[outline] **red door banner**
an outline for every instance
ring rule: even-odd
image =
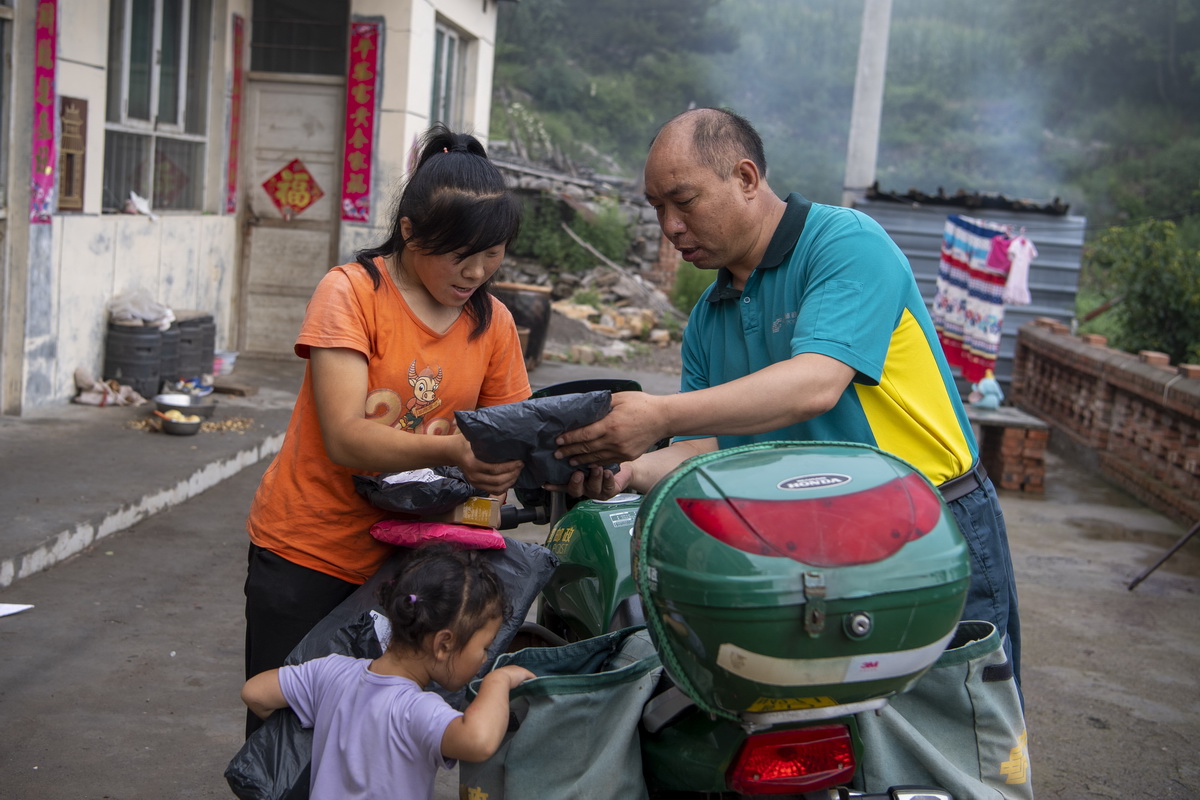
[[[56,65],[56,26],[57,0],[41,0],[37,5],[35,28],[35,51],[31,179],[30,224],[49,224],[54,207],[56,149],[55,145]]]
[[[342,221],[369,223],[370,213],[371,165],[374,135],[378,64],[379,22],[354,22],[351,26],[347,80],[344,159],[342,182]]]
[[[294,215],[302,212],[324,196],[323,191],[300,159],[294,159],[269,178],[262,184],[264,189],[286,220]]]
[[[232,17],[233,76],[231,98],[229,138],[229,151],[225,210],[229,215],[237,212],[237,194],[240,136],[240,124],[243,84],[244,17],[235,13]]]

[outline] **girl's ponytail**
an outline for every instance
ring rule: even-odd
[[[379,288],[381,278],[373,260],[380,256],[396,256],[411,244],[432,255],[458,254],[463,257],[512,242],[519,232],[521,212],[520,204],[476,137],[452,131],[439,123],[426,131],[418,146],[416,164],[411,170],[396,207],[389,237],[383,245],[357,252],[357,259]],[[486,284],[474,292],[466,304],[474,322],[470,338],[481,336],[491,323],[492,300]],[[404,240],[400,221],[407,217],[412,225],[412,240]]]
[[[506,618],[512,611],[498,578],[478,551],[457,551],[446,545],[431,545],[419,549],[394,578],[381,586],[379,598],[391,625],[393,645],[411,651],[419,651],[426,637],[443,629],[450,629],[461,647],[474,633],[491,619]]]

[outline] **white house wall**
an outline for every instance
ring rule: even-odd
[[[384,20],[379,103],[372,168],[372,224],[341,224],[338,258],[348,262],[357,250],[381,243],[391,230],[390,214],[407,171],[408,154],[413,144],[428,127],[432,90],[430,71],[434,58],[434,28],[440,16],[472,40],[464,100],[464,128],[486,144],[490,115],[497,9],[497,0],[352,0],[352,18]]]
[[[58,95],[88,100],[88,113],[86,147],[84,213],[99,213],[102,199],[104,137],[104,123],[107,105],[107,34],[109,18],[108,2],[89,2],[85,0],[60,0],[58,57],[56,79]]]
[[[16,412],[65,403],[76,394],[74,374],[79,367],[98,378],[102,376],[108,301],[121,293],[145,288],[159,302],[177,310],[196,309],[212,313],[217,327],[217,348],[230,347],[235,340],[242,237],[247,188],[254,179],[244,161],[240,166],[238,211],[226,215],[224,205],[232,84],[232,14],[240,14],[245,20],[247,72],[252,23],[251,0],[213,0],[214,9],[205,196],[202,213],[165,213],[152,220],[142,215],[101,214],[106,110],[109,3],[105,0],[59,0],[56,93],[88,101],[84,204],[83,212],[55,214],[50,225],[27,226],[28,243],[12,256],[20,259],[25,299],[23,363],[5,365],[21,374],[20,401],[5,407]],[[395,195],[405,174],[409,146],[428,125],[434,23],[440,16],[471,39],[465,102],[466,128],[487,142],[497,0],[351,0],[352,18],[384,21],[380,89],[372,183],[372,224],[341,224],[339,249],[347,259],[356,249],[376,244],[387,232]],[[28,138],[13,136],[9,158],[10,170],[29,163]],[[16,38],[31,35],[31,15],[23,12],[30,0],[18,0]],[[25,225],[18,207],[13,206],[7,223]],[[243,117],[241,137],[250,133]]]
[[[28,387],[44,387],[46,396],[30,397],[31,405],[41,405],[74,396],[74,371],[80,367],[96,378],[102,377],[108,302],[118,295],[146,289],[156,301],[175,310],[202,310],[213,314],[220,330],[222,317],[231,308],[235,268],[236,218],[230,217],[183,215],[157,218],[131,215],[60,215],[54,218],[53,257],[56,264],[47,303],[52,315],[45,332],[27,341]]]

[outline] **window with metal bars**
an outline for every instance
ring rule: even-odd
[[[292,74],[333,75],[344,76],[346,71],[349,12],[349,0],[254,0],[251,31],[251,67],[253,71]]]
[[[155,210],[201,210],[204,200],[212,0],[110,0],[108,85],[103,188],[103,206],[106,211],[122,211],[132,191],[147,199]]]

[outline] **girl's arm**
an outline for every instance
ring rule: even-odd
[[[247,707],[256,715],[262,719],[268,718],[273,711],[288,705],[281,689],[278,675],[279,669],[273,669],[261,673],[248,680],[242,689],[241,696]]]
[[[509,694],[512,688],[527,680],[536,676],[527,669],[514,665],[507,665],[489,673],[484,677],[478,694],[465,710],[464,714],[451,722],[442,737],[441,750],[443,757],[470,762],[484,761],[496,752],[502,741],[509,722]]]
[[[393,472],[450,465],[459,467],[470,484],[493,494],[502,494],[514,485],[523,465],[519,460],[497,463],[483,462],[476,458],[467,440],[461,435],[414,435],[366,418],[365,412],[368,389],[368,361],[362,354],[350,349],[313,347],[310,352],[313,385],[318,417],[326,452],[335,463],[354,469],[375,472]]]

